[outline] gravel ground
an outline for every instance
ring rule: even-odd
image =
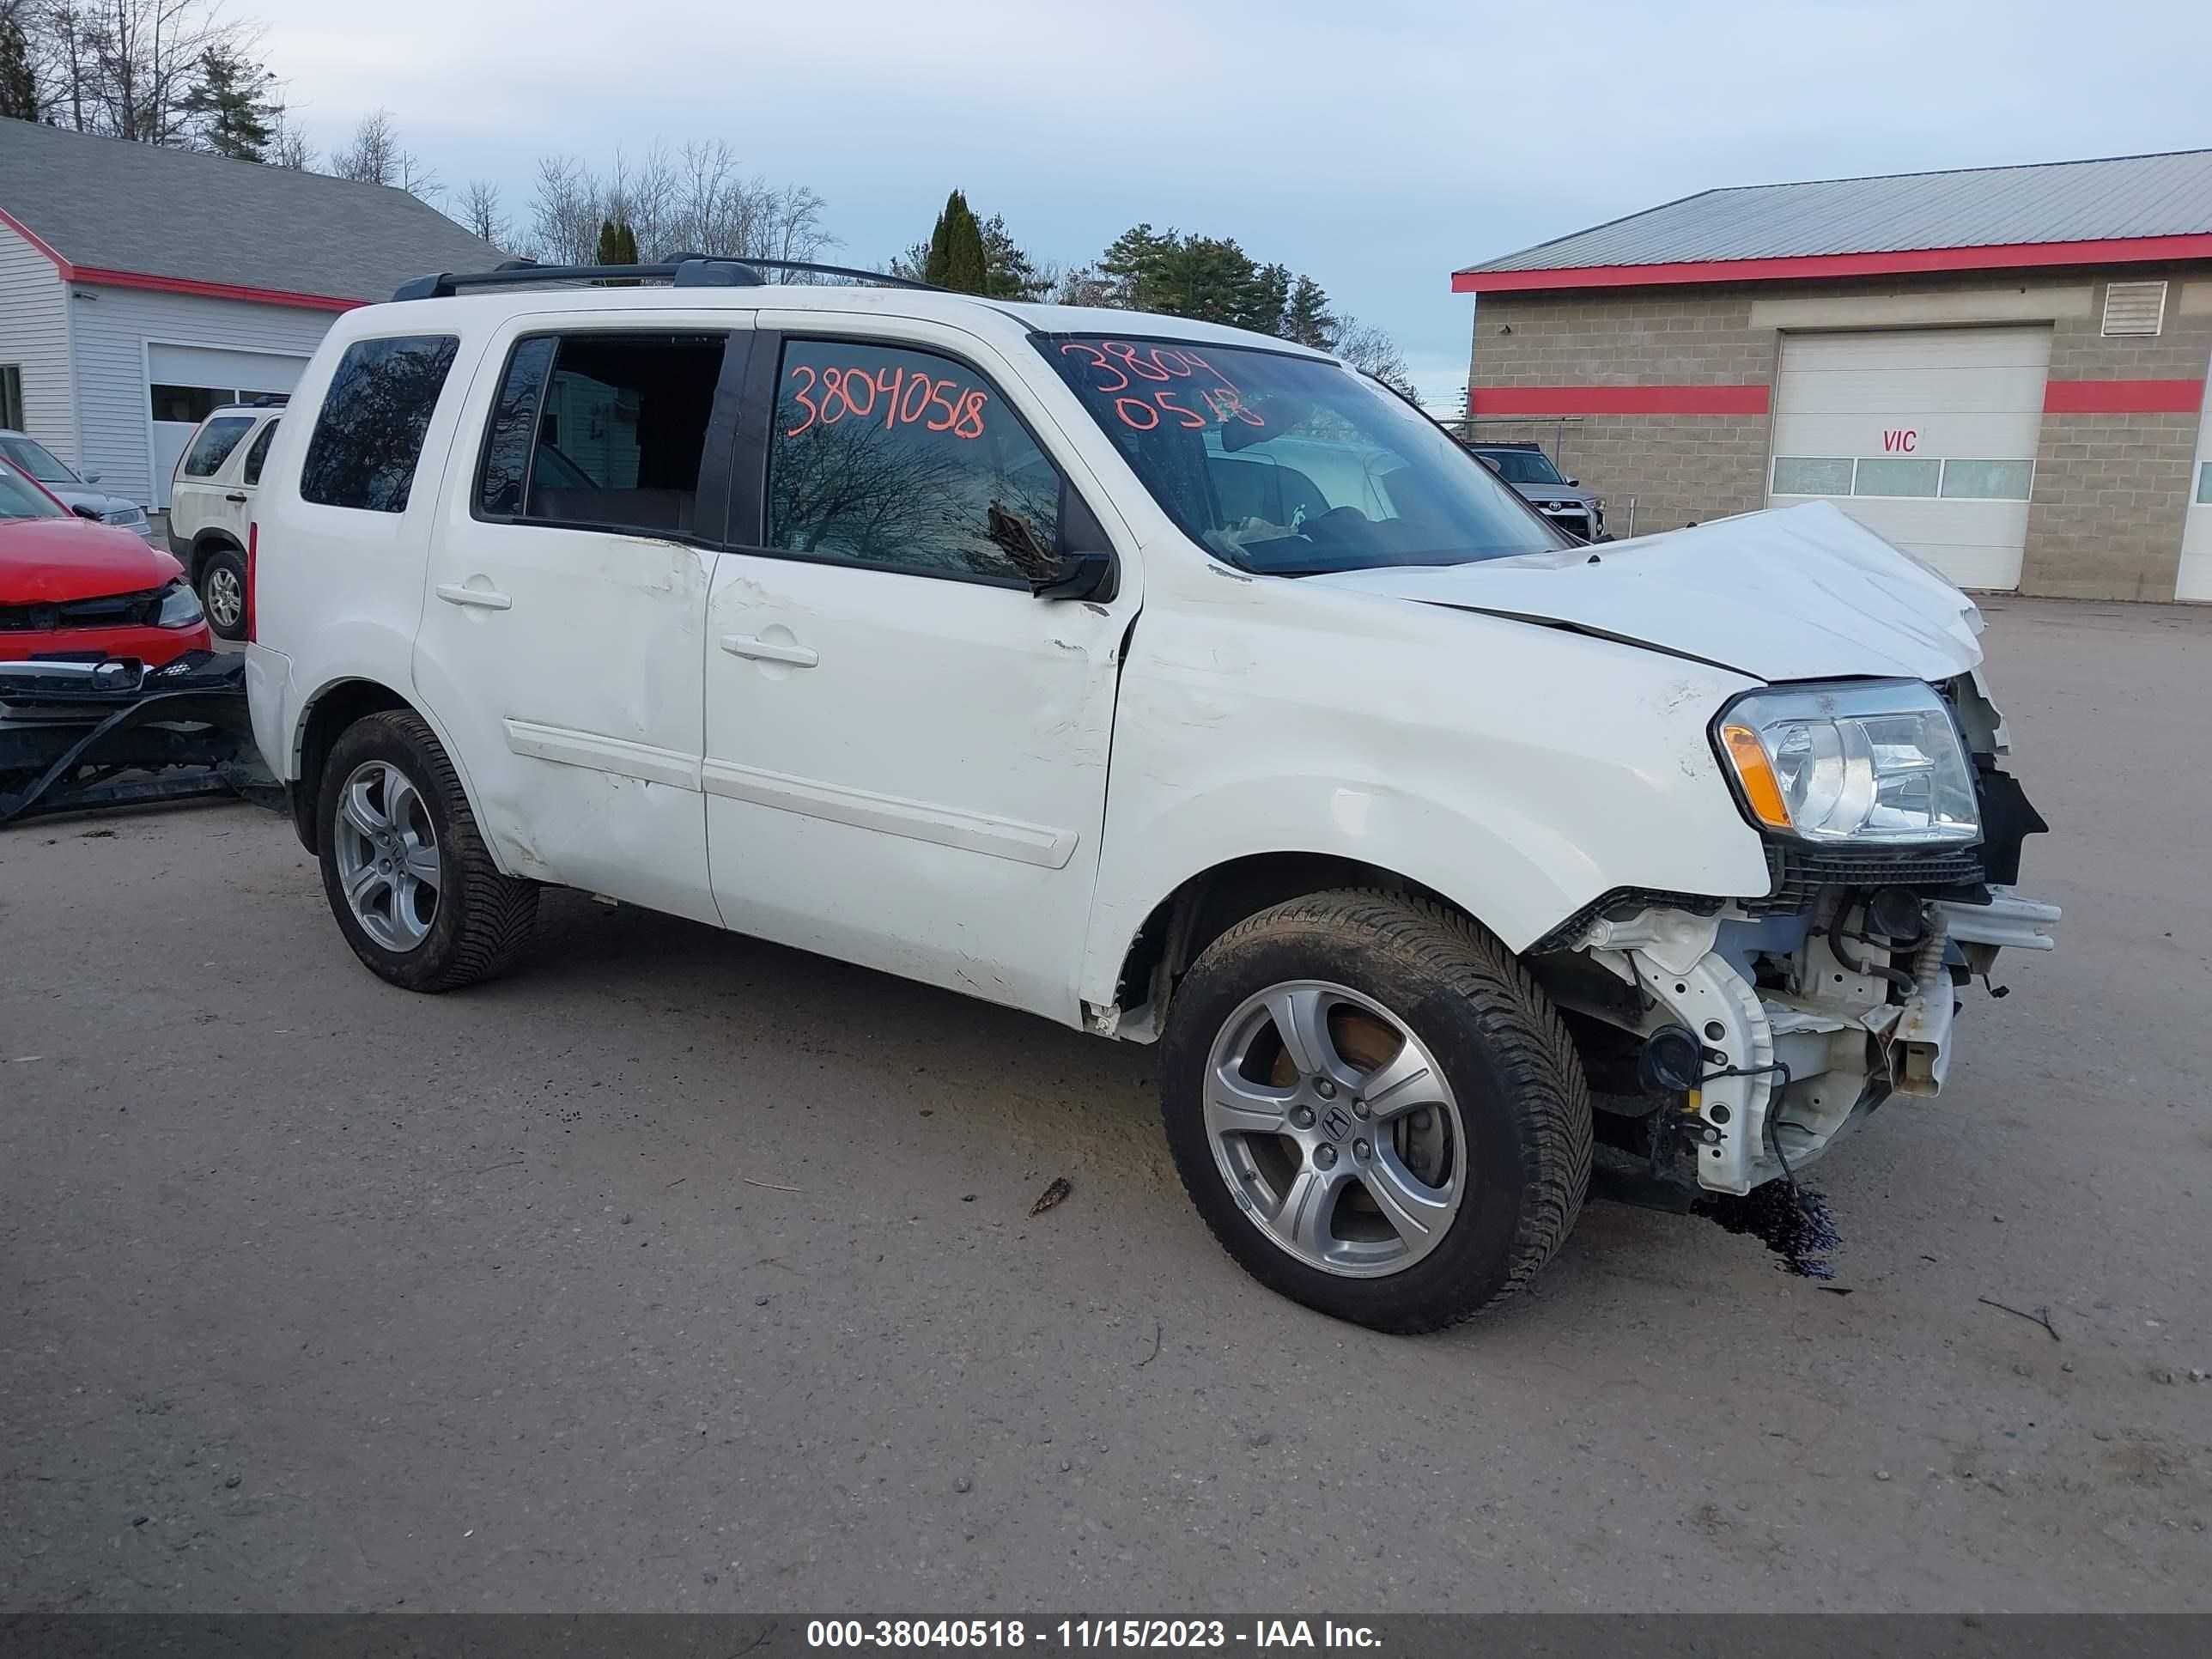
[[[0,835],[0,1608],[669,1609],[911,1612],[2212,1608],[2212,1311],[2204,1223],[2212,1191],[2212,891],[2203,877],[2212,813],[2212,613],[2005,600],[1990,605],[1992,658],[2027,785],[2057,831],[2029,845],[2027,885],[2067,907],[2062,951],[2002,964],[2008,1000],[1969,993],[1950,1091],[1940,1103],[1895,1103],[1816,1170],[1844,1239],[1830,1286],[1783,1274],[1758,1243],[1694,1219],[1595,1204],[1532,1297],[1443,1338],[1384,1339],[1265,1295],[1222,1256],[1188,1209],[1160,1144],[1147,1054],[817,958],[556,894],[523,971],[479,992],[424,1000],[382,987],[351,960],[287,825],[235,805],[55,822]],[[1036,1219],[1030,1204],[1058,1176],[1073,1194]],[[2047,1313],[2057,1337],[1979,1298]]]

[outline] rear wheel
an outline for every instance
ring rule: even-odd
[[[1591,1108],[1579,1063],[1559,1016],[1499,943],[1462,916],[1401,896],[1347,890],[1297,899],[1245,921],[1209,947],[1175,992],[1163,1047],[1162,1097],[1167,1134],[1187,1191],[1227,1251],[1265,1285],[1323,1312],[1389,1332],[1423,1332],[1453,1323],[1511,1296],[1547,1261],[1572,1226],[1587,1189],[1591,1152]]]
[[[324,769],[318,807],[318,845],[326,898],[346,939],[366,966],[390,982],[416,991],[442,992],[494,976],[509,968],[528,939],[537,910],[537,885],[501,874],[489,855],[449,758],[426,723],[410,711],[387,711],[367,716],[348,728],[333,746]]]
[[[202,562],[198,581],[200,597],[212,630],[219,638],[234,641],[245,638],[247,619],[246,568],[243,557],[235,549],[222,547],[209,554]]]

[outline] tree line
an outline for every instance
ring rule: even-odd
[[[388,110],[362,116],[348,141],[319,153],[284,104],[280,80],[259,55],[261,25],[225,15],[220,0],[0,0],[0,116],[399,188],[430,203],[489,243],[550,264],[591,264],[610,248],[648,264],[682,253],[817,262],[841,244],[828,228],[826,200],[805,185],[776,184],[747,170],[727,142],[653,143],[639,156],[619,152],[603,171],[571,155],[540,158],[529,198],[512,213],[495,182],[477,179],[453,190],[404,142]],[[1384,332],[1337,312],[1315,278],[1251,257],[1235,239],[1134,225],[1090,260],[1067,265],[1036,258],[1018,244],[1000,215],[981,220],[956,189],[926,239],[912,245],[880,268],[954,289],[1008,299],[1152,311],[1249,329],[1329,351],[1410,392],[1407,364]]]

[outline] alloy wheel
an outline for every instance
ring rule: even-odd
[[[334,828],[335,853],[341,888],[355,920],[374,942],[388,951],[404,954],[422,944],[434,921],[442,891],[441,860],[425,799],[398,767],[374,759],[356,767],[342,787]]]
[[[1380,1003],[1346,987],[1318,980],[1272,985],[1246,1000],[1223,1024],[1212,1047],[1203,1082],[1205,1122],[1217,1167],[1247,1217],[1278,1247],[1308,1266],[1345,1277],[1379,1277],[1403,1271],[1436,1249],[1451,1226],[1467,1188],[1466,1140],[1458,1105],[1439,1064],[1407,1024]]]

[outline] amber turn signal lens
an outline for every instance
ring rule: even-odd
[[[1738,725],[1724,726],[1722,735],[1747,801],[1759,822],[1772,829],[1785,830],[1791,828],[1791,820],[1778,782],[1760,738],[1752,728]]]

